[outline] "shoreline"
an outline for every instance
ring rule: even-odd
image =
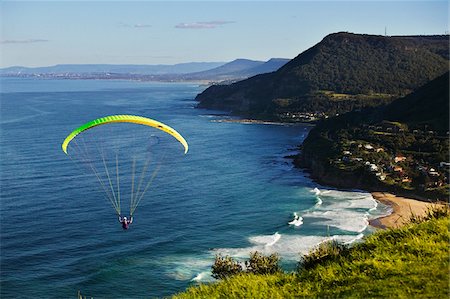
[[[314,157],[309,157],[310,164],[305,164],[302,159],[305,158],[301,152],[294,161],[294,165],[299,168],[304,170],[310,174],[310,178],[315,182],[324,186],[330,186],[339,189],[358,189],[370,193],[375,200],[389,206],[392,210],[391,214],[373,219],[369,220],[369,226],[380,229],[398,228],[410,222],[411,216],[425,216],[427,211],[431,208],[441,205],[448,201],[438,200],[432,201],[420,195],[414,194],[397,193],[395,190],[387,190],[381,186],[371,186],[366,182],[357,180],[362,177],[349,172],[331,173],[326,171],[326,166],[315,160]]]
[[[394,194],[386,192],[371,192],[374,199],[378,202],[380,202],[389,206],[393,209],[392,213],[386,216],[383,216],[369,221],[369,225],[373,227],[384,229],[389,228],[397,228],[402,226],[409,222],[409,220],[412,215],[419,216],[424,216],[429,208],[433,207],[436,203],[427,202],[405,197],[398,196]]]
[[[380,202],[392,208],[392,212],[388,215],[369,220],[369,225],[378,229],[398,228],[408,223],[413,215],[421,217],[425,215],[428,210],[439,203],[434,201],[434,203],[425,201],[423,198],[419,199],[405,197],[388,192],[382,191],[368,191],[377,202]],[[227,119],[213,120],[216,122],[232,123],[251,124],[280,125],[293,125],[292,123],[269,121],[245,118],[238,118],[236,119]],[[304,125],[309,125],[314,126],[314,124],[302,123]],[[307,170],[303,167],[299,167],[302,169]],[[330,185],[325,183],[324,185]]]
[[[212,120],[213,122],[226,123],[230,123],[249,124],[276,125],[287,126],[304,125],[308,125],[313,126],[313,124],[298,122],[285,122],[277,121],[261,120],[245,118],[233,118],[229,119],[220,119]]]

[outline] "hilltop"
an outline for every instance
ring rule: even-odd
[[[385,106],[367,109],[324,120],[312,129],[302,145],[302,152],[295,164],[309,169],[313,178],[330,185],[348,188],[360,188],[372,191],[387,191],[420,198],[447,200],[449,195],[449,186],[450,168],[448,139],[449,123],[449,72],[426,84],[412,93]]]
[[[187,74],[188,75],[182,76],[186,79],[193,80],[227,81],[231,80],[235,81],[241,79],[245,79],[260,74],[274,72],[287,63],[290,59],[277,58],[273,58],[267,61],[257,61],[245,59],[237,59],[218,67],[208,70],[200,72]]]
[[[197,96],[200,108],[210,108],[227,110],[237,114],[259,118],[283,120],[307,120],[340,114],[356,109],[388,103],[394,99],[407,94],[429,81],[448,71],[449,36],[380,36],[356,34],[341,32],[328,35],[322,41],[302,53],[275,72],[259,75],[227,86],[213,85]]]

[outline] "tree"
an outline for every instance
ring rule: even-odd
[[[257,274],[273,274],[281,271],[279,266],[279,262],[280,258],[278,254],[274,253],[268,256],[263,255],[257,251],[250,253],[250,260],[245,262],[246,266],[246,271],[250,273]]]
[[[234,260],[229,256],[224,257],[220,255],[216,255],[214,264],[212,266],[212,276],[217,279],[224,279],[228,277],[242,272],[242,267],[240,263]]]
[[[244,263],[245,265],[245,270],[243,270],[242,264],[229,256],[224,257],[220,255],[216,255],[214,264],[212,266],[212,276],[217,279],[224,279],[237,274],[241,273],[266,274],[273,274],[281,271],[279,264],[280,259],[279,255],[275,253],[270,255],[266,256],[257,251],[250,253],[250,259]]]

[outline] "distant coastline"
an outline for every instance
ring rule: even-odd
[[[213,120],[213,122],[228,123],[252,124],[275,125],[289,126],[302,124],[303,125],[310,125],[312,124],[304,123],[294,123],[275,121],[265,120],[251,119],[246,118],[242,119],[221,119]]]

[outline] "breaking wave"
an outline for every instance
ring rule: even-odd
[[[279,254],[284,264],[296,264],[299,260],[301,255],[307,254],[321,243],[333,240],[345,244],[350,244],[361,241],[365,235],[371,232],[369,228],[369,219],[377,217],[389,210],[384,205],[378,204],[369,193],[365,192],[322,189],[316,187],[310,190],[312,204],[308,209],[292,212],[293,218],[272,234],[261,234],[247,237],[248,245],[234,248],[216,248],[204,253],[205,264],[192,257],[180,262],[178,267],[172,274],[178,279],[190,280],[192,282],[206,282],[214,280],[211,275],[211,266],[216,255],[229,256],[241,261],[248,259],[251,252],[257,251],[266,255],[274,253]],[[300,200],[305,200],[303,192]],[[293,229],[301,225],[302,229]],[[186,271],[186,267],[192,268]]]

